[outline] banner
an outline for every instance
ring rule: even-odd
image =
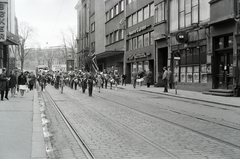
[[[97,63],[96,55],[94,53],[92,56],[92,66],[94,69],[96,73],[99,69]]]
[[[6,41],[7,29],[7,3],[4,2],[0,2],[0,42],[2,42]]]

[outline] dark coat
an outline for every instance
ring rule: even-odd
[[[0,73],[0,91],[2,91],[6,89],[7,83],[6,74],[2,73],[1,75]]]
[[[21,74],[18,78],[18,85],[26,85],[27,83],[27,79],[25,75],[22,76]]]
[[[13,74],[12,74],[8,77],[10,77],[9,84],[9,88],[13,88],[16,87],[17,81],[17,79],[15,75]]]
[[[152,72],[150,70],[148,73],[147,71],[146,80],[147,83],[151,83],[152,79]]]

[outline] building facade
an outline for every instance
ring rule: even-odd
[[[95,9],[100,14],[95,14],[95,20],[91,21],[95,27],[94,35],[89,37],[94,40],[95,47],[94,51],[97,55],[98,64],[101,71],[105,69],[108,70],[113,66],[121,73],[127,74],[127,82],[131,83],[131,71],[151,70],[154,76],[152,84],[161,82],[161,76],[164,66],[168,66],[173,71],[173,82],[178,85],[178,88],[182,89],[198,91],[206,91],[210,89],[217,89],[232,90],[233,94],[238,94],[240,82],[239,75],[240,66],[239,65],[239,48],[240,43],[239,24],[239,0],[227,1],[229,0],[206,0],[202,1],[196,0],[132,0],[102,0],[94,3]],[[99,8],[101,2],[104,7]]]
[[[0,9],[2,14],[0,15],[2,20],[0,26],[1,27],[0,34],[0,68],[2,68],[4,67],[8,69],[14,69],[16,64],[17,46],[19,42],[18,34],[18,30],[17,19],[15,16],[15,0],[0,0]]]

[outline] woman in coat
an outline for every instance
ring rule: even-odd
[[[22,98],[24,94],[24,93],[27,89],[28,88],[27,85],[27,79],[25,75],[24,75],[22,71],[20,75],[18,78],[18,87]]]
[[[13,69],[10,73],[9,77],[10,77],[9,83],[9,87],[11,90],[11,97],[15,97],[16,87],[17,83],[17,79],[14,73],[14,71]]]
[[[152,73],[148,68],[146,76],[147,87],[149,88],[150,86],[150,84],[152,80]]]

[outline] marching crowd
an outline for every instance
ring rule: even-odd
[[[38,91],[45,91],[45,87],[48,83],[53,86],[57,89],[61,89],[60,90],[62,94],[65,86],[68,86],[73,89],[77,90],[78,86],[81,89],[82,93],[85,93],[87,89],[89,96],[92,96],[93,89],[94,85],[98,90],[99,94],[102,88],[108,89],[107,88],[109,84],[110,89],[116,89],[117,91],[117,87],[120,83],[126,86],[126,80],[127,76],[124,74],[120,75],[118,71],[112,69],[108,72],[106,71],[94,73],[78,70],[66,72],[55,71],[51,71],[45,72],[46,71],[38,72],[36,76],[33,72],[27,72],[29,71],[24,72],[15,70],[11,71],[9,75],[6,74],[6,68],[3,68],[0,74],[0,83],[1,99],[3,102],[4,98],[9,101],[8,92],[11,91],[11,97],[15,97],[20,92],[20,97],[24,97],[24,92],[32,91],[35,86]],[[149,88],[153,77],[152,73],[149,69],[147,70],[141,70],[137,72],[134,69],[131,74],[131,78],[134,89],[138,82],[140,87],[144,81]],[[165,66],[162,78],[164,88],[164,92],[168,92],[168,85],[171,89],[171,82],[168,82],[171,76],[170,72]]]

